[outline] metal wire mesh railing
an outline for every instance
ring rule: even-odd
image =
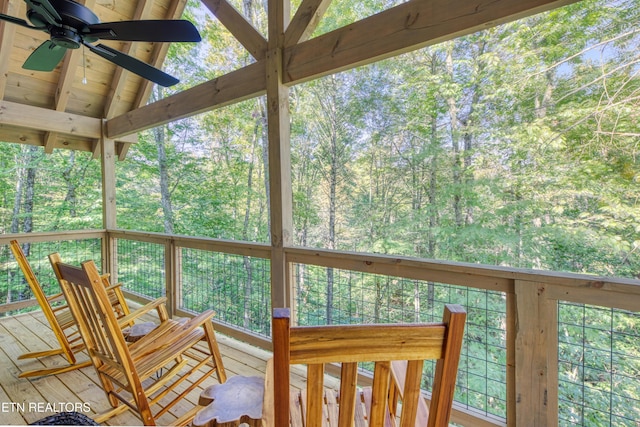
[[[166,294],[165,263],[165,246],[157,243],[138,241],[119,238],[117,241],[117,272],[118,282],[122,283],[123,289],[129,292],[152,299],[157,298]]]
[[[270,269],[269,260],[259,258],[187,248],[181,248],[182,256],[180,308],[191,311],[198,312],[212,308],[216,313],[216,320],[265,336],[269,336],[271,312],[270,295]]]
[[[445,303],[463,304],[468,313],[466,329],[456,389],[455,400],[461,405],[489,416],[506,417],[506,297],[504,293],[444,284],[323,267],[295,264],[296,298],[298,323],[302,325],[321,324],[437,322],[441,320]],[[434,363],[424,364],[423,387],[430,390],[433,379]]]
[[[637,345],[640,341],[640,313],[565,302],[560,302],[558,313],[559,332],[558,336],[559,406],[559,425],[564,426],[625,426],[634,427],[640,425],[640,350]]]
[[[507,310],[508,286],[491,284],[496,291],[352,270],[311,265],[316,260],[301,250],[292,251],[293,283],[298,324],[417,322],[440,321],[445,303],[458,303],[466,308],[468,315],[456,393],[457,408],[466,408],[475,416],[503,423],[507,410],[507,347],[513,344],[513,334],[507,342],[507,329],[515,320],[506,318],[515,312]],[[210,308],[216,310],[216,321],[268,337],[270,320],[270,263],[267,251],[234,243],[193,241],[181,238],[174,241],[157,236],[117,236],[116,252],[117,277],[127,290],[150,299],[166,294],[166,273],[174,270],[177,282],[171,291],[180,310],[196,312]],[[640,426],[640,313],[561,301],[558,305],[558,350],[558,405],[559,425],[605,426]],[[102,239],[94,234],[75,239],[30,243],[27,257],[47,294],[60,292],[46,255],[58,251],[65,262],[76,264],[91,258],[101,267]],[[2,315],[24,309],[22,304],[7,304],[30,299],[30,291],[8,247],[6,238],[0,246],[0,303],[5,305]],[[428,390],[433,377],[433,365],[426,365],[422,385]],[[635,304],[616,299],[606,303],[633,309]],[[454,271],[439,280],[451,278],[459,285],[467,282],[456,276]],[[331,257],[325,256],[320,262],[331,265]],[[635,298],[634,288],[628,288],[629,298]],[[175,265],[165,266],[166,259],[177,261]],[[166,251],[175,249],[176,253],[168,258]],[[553,289],[557,281],[548,283],[548,291]],[[522,375],[520,366],[508,366],[517,371]],[[336,257],[339,265],[350,265]],[[527,306],[517,307],[526,313]],[[514,352],[528,350],[515,347]],[[484,277],[491,273],[482,269]],[[550,294],[557,298],[560,292]]]
[[[261,258],[183,247],[179,247],[179,264],[175,294],[177,298],[176,305],[178,309],[195,313],[210,309],[214,309],[216,321],[225,323],[240,329],[265,336],[269,336],[270,320],[270,272],[269,261]],[[117,243],[118,256],[117,260],[118,278],[125,290],[149,299],[157,298],[166,294],[165,244],[146,242],[118,238]]]
[[[91,259],[95,261],[99,269],[101,265],[101,239],[97,238],[85,239],[37,242],[23,244],[22,248],[38,280],[46,295],[51,295],[61,292],[60,288],[47,256],[54,252],[60,253],[62,260],[67,263],[78,264],[86,260]],[[34,297],[8,245],[3,245],[0,249],[0,258],[1,274],[5,279],[1,281],[0,292],[0,304],[29,300]],[[29,311],[39,308],[35,304],[34,306],[17,310],[20,311]],[[6,314],[16,314],[15,311]]]

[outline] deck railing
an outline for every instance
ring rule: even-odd
[[[484,426],[507,425],[609,425],[640,426],[640,333],[632,325],[640,325],[640,281],[398,257],[289,247],[285,257],[291,268],[295,310],[299,324],[408,322],[438,320],[444,303],[457,302],[467,307],[468,320],[452,421],[464,425]],[[47,278],[46,254],[58,250],[69,263],[92,257],[124,285],[130,297],[142,301],[166,294],[173,315],[186,315],[208,308],[214,308],[219,331],[268,349],[269,345],[269,322],[271,309],[269,258],[272,250],[268,245],[115,230],[99,231],[5,236],[0,237],[0,265],[12,289],[10,301],[0,301],[0,314],[24,308],[31,303],[18,299],[25,286],[16,281],[17,267],[7,249],[10,238],[32,243],[30,261],[37,266],[36,274]],[[424,384],[429,385],[431,367],[425,368]]]

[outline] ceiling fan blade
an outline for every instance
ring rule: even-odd
[[[55,45],[51,40],[47,40],[32,52],[23,65],[22,68],[36,71],[53,71],[63,58],[67,49],[63,47]]]
[[[50,24],[55,25],[59,25],[62,21],[61,17],[57,11],[50,2],[49,0],[25,0],[29,8],[36,12],[41,16],[47,20]]]
[[[180,81],[176,78],[169,75],[160,70],[145,63],[139,60],[102,44],[94,45],[88,43],[84,43],[92,52],[146,79],[165,87],[172,86]]]
[[[43,28],[39,27],[35,27],[31,25],[26,21],[22,19],[7,15],[0,13],[0,20],[6,21],[15,24],[28,28],[40,30],[44,29],[44,26]]]
[[[162,42],[197,42],[201,41],[201,36],[195,27],[190,21],[182,20],[142,20],[140,21],[125,21],[101,23],[90,25],[83,31],[83,35],[108,40],[133,41]]]

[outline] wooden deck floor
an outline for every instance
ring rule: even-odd
[[[23,371],[65,364],[65,360],[59,355],[38,360],[16,360],[19,355],[28,351],[44,350],[53,347],[55,339],[41,311],[36,312],[0,319],[0,425],[25,425],[59,412],[77,410],[91,416],[109,409],[105,395],[100,386],[93,366],[83,369],[52,376],[29,379],[17,377]],[[264,376],[266,361],[272,355],[265,351],[217,333],[223,361],[228,377],[235,375]],[[196,404],[202,388],[218,382],[213,377],[188,395],[183,405],[179,404],[157,421],[162,425],[172,425],[172,421]],[[129,411],[109,420],[108,425],[142,425],[141,421]],[[292,383],[299,387],[305,382],[301,373],[292,377]]]

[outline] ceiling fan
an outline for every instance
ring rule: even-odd
[[[191,22],[184,20],[149,20],[110,22],[101,23],[98,17],[88,8],[72,0],[25,0],[27,7],[26,17],[29,21],[0,13],[0,19],[28,28],[44,31],[51,37],[32,52],[23,65],[25,69],[40,71],[52,71],[62,59],[68,49],[77,49],[84,45],[93,53],[146,79],[165,87],[179,83],[178,79],[137,59],[102,44],[92,44],[100,39],[126,41],[167,42],[199,42],[201,38],[197,30]]]

